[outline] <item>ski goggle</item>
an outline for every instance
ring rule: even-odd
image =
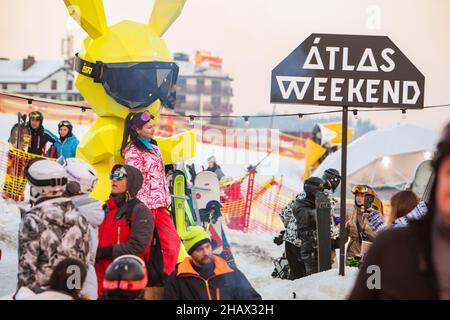
[[[31,113],[28,115],[29,119],[36,120],[42,120],[42,116],[40,114],[36,113]]]
[[[126,176],[127,178],[127,174],[126,174],[122,172],[113,172],[115,173],[111,173],[109,174],[110,180],[111,180],[115,179],[119,181],[123,180]]]
[[[70,122],[68,121],[64,121],[66,120],[59,122],[58,126],[59,128],[64,126],[66,127],[70,127],[72,126]]]
[[[147,107],[154,102],[159,99],[163,105],[173,109],[176,101],[176,96],[175,87],[178,77],[179,67],[174,62],[162,62],[158,61],[142,62],[106,63],[99,61],[95,63],[89,62],[79,58],[77,53],[75,61],[75,70],[82,75],[93,78],[95,83],[101,83],[107,94],[111,97],[118,103],[132,109],[138,109]]]
[[[354,194],[358,193],[365,194],[369,194],[374,196],[376,195],[375,191],[371,188],[365,185],[355,185],[352,189],[352,193]]]

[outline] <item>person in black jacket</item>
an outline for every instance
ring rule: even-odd
[[[348,299],[450,299],[450,143],[450,124],[448,124],[439,143],[433,164],[433,170],[435,179],[431,178],[432,187],[428,203],[429,211],[422,219],[410,222],[406,227],[396,228],[383,232],[375,239],[360,270],[357,281]]]
[[[30,144],[28,148],[29,153],[41,156],[46,156],[46,147],[47,143],[54,144],[55,140],[49,131],[43,127],[43,122],[44,118],[42,113],[38,111],[34,111],[28,114],[29,120],[27,124],[30,130],[31,134],[31,139]]]
[[[292,210],[297,223],[297,230],[298,236],[301,241],[300,252],[300,257],[304,264],[306,273],[307,276],[318,272],[318,260],[316,218],[317,212],[315,206],[315,197],[317,192],[323,191],[324,183],[322,179],[317,177],[311,177],[304,181],[304,191],[305,195],[295,203]]]
[[[177,266],[166,282],[164,296],[164,300],[261,300],[261,296],[257,293],[243,274],[237,269],[230,267],[225,260],[218,256],[213,255],[210,236],[201,226],[190,226],[188,230],[182,237],[185,248],[190,256]]]

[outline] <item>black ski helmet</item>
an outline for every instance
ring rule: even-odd
[[[29,119],[28,123],[32,122],[30,121],[33,120],[39,120],[41,125],[43,124],[44,117],[43,114],[39,111],[36,110],[31,112],[28,115],[28,119]]]
[[[324,190],[324,182],[321,178],[317,177],[311,177],[304,181],[304,192],[306,193],[307,197],[315,197],[316,193]]]
[[[124,255],[117,258],[110,264],[105,273],[103,281],[104,297],[108,299],[113,299],[126,300],[142,298],[148,282],[148,278],[145,263],[141,258],[133,255]]]
[[[70,121],[66,120],[65,120],[58,122],[58,132],[61,127],[67,127],[69,130],[68,136],[70,136],[72,134],[73,126]]]
[[[331,168],[330,168],[324,171],[322,178],[324,181],[326,185],[326,187],[331,188],[332,192],[333,190],[334,192],[339,185],[341,181],[341,178],[340,173],[338,170]]]

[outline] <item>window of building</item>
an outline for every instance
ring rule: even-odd
[[[67,85],[67,90],[73,90],[73,80],[68,80]]]
[[[197,91],[203,92],[205,89],[205,83],[204,79],[198,79],[197,82]]]
[[[184,90],[186,90],[187,84],[187,80],[183,78],[179,78],[177,81],[177,86],[178,84],[179,89]]]
[[[212,83],[212,92],[215,93],[220,93],[221,91],[221,81],[217,80],[213,80]]]
[[[2,88],[3,90],[7,90],[8,88],[8,84],[6,83],[2,83]]]
[[[43,94],[39,96],[41,97],[39,98],[44,98],[44,100],[47,96],[44,94]]]
[[[51,90],[57,90],[57,80],[52,80],[51,83]]]
[[[221,97],[219,96],[212,96],[211,101],[213,105],[220,105],[221,101]]]
[[[68,101],[73,101],[73,99],[72,95],[68,95],[67,98]]]
[[[57,96],[55,95],[53,95],[52,94],[51,99],[56,100],[57,100]]]
[[[182,103],[186,103],[186,96],[184,95],[177,95],[177,102]]]
[[[22,83],[21,86],[21,90],[26,90],[27,88],[27,84],[26,83]]]

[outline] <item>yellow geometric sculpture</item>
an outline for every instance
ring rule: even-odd
[[[171,62],[172,58],[165,42],[161,37],[170,26],[179,17],[186,0],[155,0],[151,17],[148,24],[144,24],[126,20],[120,22],[110,27],[107,24],[102,0],[64,0],[70,14],[81,27],[87,32],[88,36],[84,41],[78,57],[83,60],[93,64],[99,61],[106,63],[155,62]],[[80,73],[77,78],[75,84],[82,95],[99,117],[80,143],[77,150],[77,156],[89,162],[96,170],[99,176],[99,182],[91,195],[102,202],[108,198],[110,191],[110,183],[108,179],[108,174],[114,163],[123,163],[120,151],[124,126],[124,120],[130,111],[137,112],[148,110],[154,115],[157,122],[162,103],[158,100],[145,107],[133,110],[119,103],[107,93],[102,83],[95,82],[93,78]],[[167,139],[158,139],[165,163],[169,164],[179,162],[195,156],[195,134],[191,132],[186,132],[180,135]],[[125,84],[127,79],[122,80]]]

